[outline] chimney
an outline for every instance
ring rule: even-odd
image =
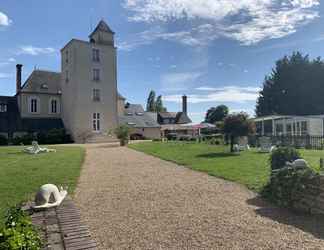
[[[187,114],[187,97],[188,96],[184,95],[182,97],[182,112],[186,114]]]
[[[23,65],[19,64],[17,64],[16,67],[16,93],[18,94],[20,92],[21,86],[22,73],[22,69]]]

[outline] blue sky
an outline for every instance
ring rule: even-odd
[[[130,102],[145,104],[148,93],[151,89],[164,96],[164,103],[171,112],[180,110],[181,95],[188,95],[190,117],[196,122],[201,121],[208,107],[224,104],[230,107],[232,112],[243,111],[254,114],[255,101],[265,75],[269,73],[277,59],[296,50],[306,53],[313,57],[324,56],[324,35],[323,4],[318,0],[154,0],[130,0],[110,1],[106,0],[76,1],[59,0],[51,1],[31,0],[27,1],[9,0],[1,0],[0,8],[0,95],[13,95],[15,90],[15,63],[23,63],[23,71],[25,80],[34,68],[60,71],[60,56],[59,51],[71,38],[86,39],[91,31],[100,19],[104,19],[116,33],[118,52],[118,89]]]

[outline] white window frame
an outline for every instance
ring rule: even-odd
[[[101,80],[101,72],[100,68],[93,68],[92,71],[92,80],[96,82],[100,82]]]
[[[95,102],[100,102],[101,100],[101,91],[100,89],[94,88],[92,91],[92,100]]]
[[[101,131],[101,114],[99,113],[93,113],[92,116],[92,128],[93,132],[97,133]]]
[[[48,113],[51,114],[60,114],[60,103],[59,98],[53,97],[49,99]],[[53,111],[52,108],[52,102],[55,101],[56,101],[56,112],[51,112]]]
[[[100,62],[100,50],[97,48],[92,48],[92,61],[98,63]]]
[[[40,102],[40,98],[36,96],[32,96],[28,98],[28,112],[31,114],[40,114],[40,106],[41,108]],[[33,112],[32,107],[32,101],[35,100],[36,100],[36,112]]]
[[[0,103],[0,113],[4,113],[7,112],[7,104],[5,103]]]

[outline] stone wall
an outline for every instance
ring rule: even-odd
[[[294,207],[295,209],[299,211],[304,212],[315,215],[320,214],[324,215],[324,174],[320,174],[309,180],[309,182],[306,186],[306,190],[303,193],[299,194],[295,194],[297,195],[301,195],[302,198],[297,202],[295,202]]]

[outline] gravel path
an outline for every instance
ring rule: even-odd
[[[254,194],[238,184],[232,183],[161,160],[127,148],[121,148],[89,147],[87,151],[86,160],[75,196],[75,200],[81,209],[82,215],[101,249],[324,249],[324,224],[321,219],[294,215],[285,210],[276,208],[259,200]]]

